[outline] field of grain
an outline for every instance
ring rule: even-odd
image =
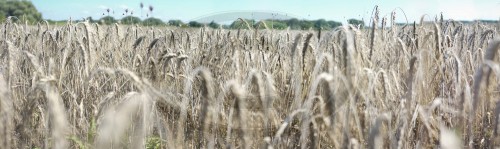
[[[293,30],[245,29],[235,30],[200,28],[149,27],[120,25],[102,26],[86,22],[72,23],[62,26],[52,26],[45,23],[29,25],[7,21],[0,26],[0,148],[245,148],[436,148],[485,148],[500,147],[499,127],[500,101],[500,61],[498,56],[500,25],[479,23],[464,24],[450,20],[423,21],[404,25],[395,25],[389,18],[371,21],[378,27],[343,26],[332,30],[315,30],[297,31]]]

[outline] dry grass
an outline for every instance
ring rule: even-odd
[[[245,29],[231,30],[201,28],[193,29],[112,25],[104,26],[86,23],[68,24],[64,26],[49,26],[46,22],[36,26],[23,26],[7,22],[0,26],[0,58],[0,146],[7,148],[143,148],[149,147],[168,148],[419,148],[432,148],[438,146],[445,148],[487,148],[500,147],[499,126],[499,88],[500,64],[497,54],[500,42],[497,24],[476,23],[467,25],[452,21],[440,21],[427,24],[396,26],[394,22],[395,13],[391,14],[391,26],[387,27],[387,18],[379,19],[376,11],[372,25],[385,26],[381,28],[362,29],[352,26],[340,27],[330,31],[323,30],[320,37],[316,31],[287,31]]]

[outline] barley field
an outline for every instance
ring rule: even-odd
[[[369,28],[349,25],[329,30],[303,30],[240,29],[236,30],[203,28],[150,27],[116,24],[107,26],[83,22],[69,22],[65,25],[55,26],[42,22],[35,26],[8,21],[0,25],[0,148],[52,148],[56,149],[127,148],[345,148],[353,149],[366,148],[500,148],[499,126],[500,102],[500,61],[497,53],[499,49],[500,24],[478,22],[467,24],[450,20],[446,20],[424,17],[420,22],[398,25],[391,19],[375,17]]]

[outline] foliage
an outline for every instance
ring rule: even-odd
[[[95,20],[91,17],[90,16],[84,19],[87,20],[91,23],[95,23],[97,21]]]
[[[165,25],[165,23],[160,19],[151,17],[149,18],[148,18],[144,20],[143,20],[142,24],[146,26],[158,26]]]
[[[298,19],[294,18],[287,20],[285,20],[286,24],[291,28],[289,29],[298,30],[296,29],[301,29],[301,27],[300,23],[301,23]]]
[[[121,20],[121,23],[124,24],[128,25],[135,24],[139,24],[141,23],[141,19],[137,17],[133,16],[125,16],[127,17],[123,17]]]
[[[161,147],[161,138],[159,137],[149,137],[146,142],[146,149],[160,149]]]
[[[329,29],[330,27],[328,23],[325,19],[320,19],[316,21],[315,20],[314,27],[316,30],[321,29]]]
[[[210,28],[217,29],[221,27],[220,24],[217,23],[213,21],[208,24],[208,25]]]
[[[249,23],[250,27],[252,27],[252,23],[257,22],[254,20],[246,19],[243,21],[239,19],[234,21],[233,21],[229,27],[232,29],[249,29],[244,21],[247,21],[245,22]]]
[[[180,27],[185,26],[185,22],[184,24],[181,20],[169,20],[168,23],[168,25],[173,26],[175,26]]]
[[[313,21],[301,20],[299,26],[300,24],[300,29],[302,30],[306,30],[310,29],[314,27],[314,23]]]
[[[282,30],[287,28],[288,27],[286,23],[282,21],[275,21],[271,22],[271,28],[273,29],[277,29]]]
[[[4,21],[6,17],[10,16],[14,16],[18,18],[21,22],[27,21],[32,23],[37,22],[42,20],[42,14],[38,12],[38,11],[32,3],[31,1],[21,0],[0,0],[0,22]]]
[[[348,22],[349,24],[356,25],[356,26],[359,25],[362,27],[360,28],[364,27],[365,24],[364,21],[355,19],[349,19]]]
[[[289,27],[294,30],[307,30],[312,28],[317,29],[332,29],[334,28],[343,25],[339,22],[333,21],[326,21],[325,19],[313,20],[301,20],[294,18],[286,20],[266,20],[264,21],[268,27],[268,28],[281,29],[285,29]],[[245,29],[247,28],[245,24],[245,23],[240,20],[235,20],[229,27],[229,28],[236,29],[240,28]],[[257,22],[254,20],[244,20],[250,24],[252,24],[252,22]],[[253,26],[257,25],[257,23],[252,25]],[[260,29],[261,29],[265,28],[261,26]]]
[[[0,22],[4,22],[6,18],[6,16],[7,16],[5,12],[1,11],[0,12]]]
[[[99,24],[103,24],[110,25],[118,22],[115,20],[116,19],[110,16],[104,16],[106,17],[103,17],[99,20]]]
[[[328,23],[330,28],[332,29],[337,27],[342,26],[342,23],[334,21],[327,21],[327,23]]]
[[[197,28],[202,27],[205,25],[196,21],[191,21],[188,23],[189,27],[193,27]]]
[[[271,29],[275,29],[282,30],[287,28],[288,27],[286,23],[286,22],[278,20],[268,20],[264,21],[264,22],[270,30]],[[262,27],[261,25],[259,29],[264,29],[263,25]]]

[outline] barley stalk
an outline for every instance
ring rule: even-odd
[[[485,74],[489,77],[490,71],[491,71],[489,67],[485,67],[481,65],[477,69],[474,76],[473,92],[472,90],[473,95],[472,110],[469,116],[469,120],[468,124],[469,128],[467,133],[469,137],[469,144],[471,143],[474,138],[473,134],[472,133],[472,124],[474,120],[474,118],[478,108],[480,92],[481,88],[482,80]],[[496,40],[491,42],[485,54],[484,57],[485,60],[493,60],[500,45],[500,40]]]
[[[1,120],[0,129],[0,133],[3,137],[4,138],[0,139],[0,143],[3,147],[8,148],[14,147],[12,145],[12,140],[13,138],[11,137],[14,132],[13,121],[13,112],[12,114],[13,107],[12,109],[13,103],[11,96],[12,97],[7,83],[3,76],[4,75],[0,75],[0,112],[2,116],[0,116],[0,122]],[[0,73],[2,73],[1,70]]]

